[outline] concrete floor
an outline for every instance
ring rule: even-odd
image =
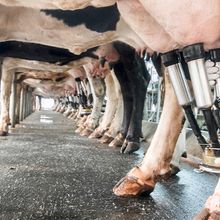
[[[109,219],[115,220],[122,219],[169,220],[190,220],[202,207],[208,196],[212,194],[214,187],[217,182],[217,176],[204,173],[196,173],[189,167],[183,164],[183,169],[177,176],[170,179],[165,182],[158,183],[155,190],[150,197],[132,198],[118,198],[112,192],[112,188],[121,177],[123,177],[128,170],[140,161],[143,155],[140,149],[138,153],[131,155],[124,155],[120,154],[118,149],[112,149],[93,140],[74,134],[74,129],[73,122],[64,118],[61,114],[49,111],[41,111],[33,114],[26,119],[18,128],[14,129],[8,137],[0,137],[0,220],[23,219]]]

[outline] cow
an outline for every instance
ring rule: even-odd
[[[155,3],[155,1],[125,1],[118,1],[118,7],[123,17],[130,26],[137,32],[142,39],[153,51],[165,53],[174,49],[181,49],[186,46],[202,42],[206,50],[214,49],[219,47],[220,31],[218,27],[220,23],[220,2],[215,0],[208,3],[205,1],[194,1],[192,2],[187,0],[179,2],[170,0],[165,2],[160,0]],[[115,194],[121,196],[138,195],[144,192],[152,192],[157,181],[162,176],[169,172],[169,165],[176,141],[182,126],[183,114],[175,95],[166,71],[166,85],[164,106],[160,121],[150,146],[141,164],[132,169],[114,188]],[[206,204],[209,215],[215,215],[219,208],[219,182],[213,195]],[[165,124],[173,124],[165,129]],[[163,141],[161,141],[161,135],[163,135]],[[156,38],[149,38],[154,35]],[[157,39],[167,39],[163,41]],[[185,48],[185,53],[187,52]]]

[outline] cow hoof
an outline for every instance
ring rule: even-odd
[[[170,170],[171,168],[170,173],[172,176],[173,176],[177,174],[180,170],[180,168],[179,167],[172,164],[170,164]]]
[[[205,208],[201,210],[199,214],[198,214],[192,219],[195,220],[220,220],[220,212],[218,211],[214,211],[210,214],[208,209],[206,208]]]
[[[8,132],[6,131],[0,131],[0,136],[7,136],[8,134]]]
[[[202,209],[203,210],[192,219],[194,220],[207,220],[209,217],[209,213],[208,209],[204,209],[206,208]]]
[[[94,131],[88,128],[87,128],[85,129],[81,132],[80,133],[81,136],[88,136]]]
[[[136,142],[129,142],[125,140],[120,150],[120,153],[129,154],[130,154],[138,150],[139,150],[140,146],[140,143]]]
[[[220,211],[215,211],[211,213],[209,219],[210,220],[220,220]]]
[[[113,139],[114,141],[114,137],[112,137],[108,135],[105,134],[105,136],[104,134],[100,140],[101,143],[104,144],[109,144]]]
[[[79,133],[83,131],[84,127],[78,127],[75,131],[75,133]]]
[[[97,138],[98,139],[102,137],[104,135],[102,133],[98,131],[95,131],[91,133],[89,137],[90,138],[92,139]]]
[[[123,178],[117,183],[113,189],[114,194],[118,196],[127,197],[136,197],[142,195],[148,196],[154,189],[155,183],[152,179],[144,180],[140,178],[142,177],[143,179],[143,175],[139,168],[140,167],[135,167]],[[131,173],[136,173],[136,175],[135,175]]]
[[[75,121],[76,121],[77,115],[77,113],[75,114],[70,118]]]
[[[70,119],[72,118],[73,114],[72,112],[67,118]]]
[[[69,113],[65,113],[64,111],[63,115],[64,117],[68,117],[69,115]]]
[[[218,186],[216,188],[217,190],[213,195],[209,197],[205,204],[205,206],[203,210],[193,219],[197,220],[201,219],[216,220],[220,220],[220,196]]]
[[[99,138],[100,138],[98,134],[99,133],[95,131],[91,133],[88,138],[92,139]]]
[[[121,133],[119,133],[109,145],[111,147],[121,147],[122,146],[125,139]]]

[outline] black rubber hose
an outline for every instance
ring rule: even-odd
[[[207,128],[210,138],[211,142],[213,148],[220,148],[220,145],[218,140],[217,131],[217,126],[213,115],[211,109],[204,109],[202,110],[204,117]]]
[[[202,136],[201,131],[195,118],[191,107],[190,105],[186,105],[188,106],[183,106],[183,108],[185,112],[186,117],[188,120],[195,136],[196,136],[199,143],[203,150],[204,150],[207,144],[207,143],[204,137]]]

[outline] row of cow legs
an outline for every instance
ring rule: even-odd
[[[112,78],[111,82],[113,82],[112,87],[110,83],[107,87],[106,85],[107,90],[111,90],[106,94],[108,98],[106,109],[106,110],[109,110],[111,114],[111,118],[108,119],[110,123],[108,126],[104,126],[106,131],[103,136],[100,140],[101,143],[107,143],[111,146],[112,146],[112,142],[117,135],[120,130],[122,124],[123,116],[123,112],[124,108],[122,100],[121,88],[117,78],[114,72],[112,70],[111,74],[111,78]],[[108,116],[108,111],[107,111],[103,118],[107,120]],[[109,86],[111,86],[111,89],[109,89]],[[103,123],[104,125],[104,120]],[[111,119],[112,117],[112,121]]]
[[[3,64],[2,68],[1,87],[1,98],[2,102],[1,103],[0,124],[0,134],[3,135],[7,135],[8,131],[8,127],[10,124],[12,128],[13,127],[18,123],[24,119],[33,112],[33,98],[31,89],[26,86],[20,86],[22,85],[16,83],[16,75],[13,71],[7,70],[5,69]]]
[[[85,65],[84,69],[85,68],[88,80],[91,87],[91,91],[93,95],[93,106],[91,114],[88,117],[85,123],[84,124],[85,127],[82,132],[81,135],[85,136],[89,136],[95,129],[99,124],[100,118],[101,118],[101,114],[102,106],[104,101],[105,93],[106,88],[105,87],[104,79],[95,77],[92,77],[88,72]]]
[[[113,71],[109,74],[103,79],[99,78],[95,78],[88,76],[89,81],[92,89],[93,99],[93,106],[91,114],[88,117],[84,115],[84,121],[80,116],[80,108],[78,109],[78,113],[73,114],[74,118],[78,118],[79,124],[78,122],[79,128],[75,131],[81,133],[81,135],[85,135],[91,138],[99,138],[103,136],[104,137],[99,140],[103,143],[107,143],[111,142],[120,130],[122,122],[123,114],[123,106],[120,86],[116,77]],[[103,117],[101,111],[105,94],[107,98],[107,103]],[[54,109],[62,113],[63,109],[62,109],[57,102],[57,106]]]
[[[118,130],[120,129],[120,122],[123,122],[119,119],[121,118],[122,111],[118,111],[119,113],[120,114],[116,114],[117,109],[121,109],[120,105],[121,105],[120,99],[119,94],[120,96],[120,87],[115,76],[114,72],[113,71],[105,77],[104,82],[105,80],[106,89],[106,93],[107,101],[106,105],[105,112],[100,123],[100,124],[95,130],[89,137],[92,138],[100,138],[104,135],[107,130],[108,132],[110,137],[112,137],[116,136]],[[115,133],[111,128],[111,125],[115,125],[114,121],[118,123],[119,124],[118,126],[112,126],[113,128],[115,127]]]
[[[138,76],[133,73],[129,75],[123,70],[123,63],[118,65],[114,72],[109,73],[105,79],[105,83],[107,92],[107,103],[106,110],[102,119],[100,120],[101,114],[101,110],[104,98],[105,92],[104,80],[100,78],[94,78],[87,75],[92,89],[93,99],[94,99],[92,113],[88,116],[86,120],[80,120],[79,127],[76,132],[84,136],[90,136],[90,138],[98,138],[103,137],[99,140],[103,143],[109,143],[110,146],[119,147],[123,145],[123,149],[129,148],[127,154],[139,149],[139,139],[141,135],[141,126],[144,102],[148,82],[150,81],[148,75],[146,80],[143,73]],[[67,117],[66,110],[63,114]],[[137,85],[135,87],[131,84]],[[99,120],[101,122],[99,126]]]

